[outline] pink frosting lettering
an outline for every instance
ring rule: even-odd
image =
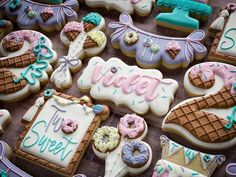
[[[123,89],[122,87],[124,93],[128,94],[132,92],[133,90],[134,92],[135,87],[131,87],[133,86],[140,81],[141,77],[140,75],[136,74],[137,75],[133,75],[127,78],[124,83],[123,85]]]

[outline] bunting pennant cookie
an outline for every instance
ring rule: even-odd
[[[98,8],[99,7],[104,7],[110,10],[114,9],[120,12],[126,12],[130,14],[133,14],[135,11],[138,15],[143,16],[147,16],[151,13],[152,7],[154,3],[154,0],[125,0],[127,1],[119,0],[85,0],[85,3],[90,7]]]
[[[175,133],[181,136],[197,146],[207,149],[214,150],[231,148],[236,145],[236,71],[236,67],[226,64],[214,62],[206,62],[194,66],[188,70],[185,76],[184,86],[191,95],[202,96],[189,99],[182,102],[176,106],[168,113],[163,122],[162,130]]]
[[[135,58],[138,65],[143,68],[158,68],[161,64],[170,69],[174,69],[184,67],[184,68],[194,61],[194,59],[198,60],[202,60],[207,54],[207,50],[205,46],[201,43],[205,36],[205,32],[201,30],[197,30],[191,33],[188,37],[184,38],[179,38],[162,36],[153,34],[142,30],[134,26],[132,19],[130,15],[126,13],[122,13],[119,18],[119,22],[113,22],[109,23],[109,28],[115,31],[111,35],[111,42],[115,49],[119,49],[126,55],[130,57]]]
[[[0,58],[0,101],[9,102],[15,102],[21,100],[25,98],[31,94],[40,91],[40,85],[48,83],[48,74],[52,73],[52,68],[51,64],[55,63],[57,57],[56,53],[52,48],[52,43],[46,36],[41,33],[35,31],[29,30],[19,30],[21,31],[16,31],[9,34],[1,41],[0,48],[0,52],[4,57]]]
[[[77,82],[78,87],[80,91],[86,92],[90,91],[90,95],[94,98],[100,100],[109,100],[113,102],[119,106],[124,105],[128,107],[133,111],[139,114],[143,114],[147,113],[150,109],[155,115],[160,116],[165,115],[168,111],[170,105],[174,98],[174,95],[178,87],[177,81],[170,79],[163,79],[162,73],[157,70],[151,69],[141,69],[136,66],[130,66],[125,64],[124,62],[117,58],[112,58],[106,61],[99,57],[94,57],[90,59],[87,67],[84,70]]]
[[[61,40],[65,45],[69,45],[69,50],[67,56],[63,56],[59,58],[59,62],[60,66],[54,71],[50,79],[54,83],[57,88],[61,89],[65,89],[71,87],[72,83],[72,77],[70,72],[74,73],[79,71],[82,66],[81,62],[82,58],[94,56],[99,54],[105,49],[107,41],[105,34],[101,30],[105,28],[105,20],[100,14],[96,13],[90,13],[81,19],[83,20],[80,22],[73,21],[66,24],[62,31],[60,36]]]
[[[154,173],[153,173],[152,177],[175,177],[179,176],[196,177],[211,177],[215,169],[223,163],[226,159],[224,155],[214,155],[201,152],[185,147],[171,140],[167,137],[163,135],[160,138],[162,150],[162,157],[157,163],[154,169]]]
[[[93,137],[93,150],[98,157],[105,160],[105,172],[104,177],[123,177],[129,175],[127,174],[136,176],[144,172],[150,166],[152,159],[152,150],[150,146],[141,140],[146,136],[148,129],[147,125],[143,118],[133,114],[128,114],[121,118],[118,124],[117,128],[113,127],[103,126],[97,130]]]
[[[43,0],[37,0],[37,2],[30,0],[2,0],[0,3],[0,10],[9,18],[16,22],[16,23],[20,29],[29,29],[36,30],[40,29],[49,32],[56,31],[54,30],[60,31],[64,25],[68,22],[73,20],[77,20],[78,18],[76,11],[78,11],[79,7],[77,0],[66,0],[64,1],[60,0],[59,2],[50,0],[49,1]]]
[[[94,105],[89,97],[85,96],[79,99],[72,96],[57,92],[54,90],[49,89],[44,91],[42,96],[38,98],[33,106],[27,111],[23,117],[23,121],[25,125],[25,128],[22,132],[17,142],[15,150],[16,155],[21,158],[65,176],[73,176],[91,140],[93,135],[100,123],[108,118],[109,114],[109,108],[104,105]]]

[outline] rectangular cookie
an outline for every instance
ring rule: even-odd
[[[72,176],[76,170],[85,152],[96,129],[100,125],[101,121],[106,119],[109,114],[109,108],[102,105],[93,105],[89,97],[83,97],[79,99],[72,96],[61,93],[49,89],[44,92],[43,96],[38,98],[35,103],[23,117],[25,128],[20,135],[16,145],[15,152],[17,156],[21,158],[65,176]]]

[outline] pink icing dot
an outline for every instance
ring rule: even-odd
[[[63,121],[61,125],[61,128],[64,133],[68,134],[72,133],[76,131],[78,127],[78,123],[75,121],[71,119],[67,119],[63,120]]]
[[[128,136],[128,138],[136,138],[140,132],[141,133],[144,129],[145,128],[144,123],[144,119],[141,117],[134,114],[128,114],[126,115],[120,119],[120,122],[118,126],[119,130],[123,137]]]
[[[142,0],[130,0],[132,4],[135,4],[139,2],[140,1]]]
[[[81,24],[75,21],[70,21],[72,22],[67,23],[63,29],[63,32],[67,32],[76,31],[81,32],[82,30]]]

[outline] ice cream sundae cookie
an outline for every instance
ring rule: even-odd
[[[1,19],[3,20],[0,20],[0,40],[4,39],[2,38],[4,37],[13,30],[13,24],[9,21],[5,20]]]
[[[201,152],[185,147],[173,141],[166,137],[167,136],[162,135],[160,138],[160,141],[162,149],[162,154],[161,158],[157,163],[154,169],[154,172],[152,177],[175,177],[179,176],[198,177],[210,177],[218,166],[220,166],[226,159],[224,155],[214,155]]]
[[[211,35],[213,35],[215,39],[212,45],[209,55],[209,59],[213,61],[220,61],[236,65],[236,53],[235,49],[236,45],[236,30],[235,26],[236,14],[236,3],[230,3],[226,5],[226,6],[220,13],[219,17],[212,23],[209,29]]]
[[[65,24],[69,21],[76,20],[78,19],[77,12],[79,8],[79,4],[78,4],[77,0],[66,0],[62,2],[61,0],[56,1],[52,0],[47,1],[45,0],[37,0],[37,2],[30,0],[2,0],[0,3],[0,10],[9,18],[13,21],[15,21],[20,29],[45,30],[43,31],[49,32],[56,31],[54,30],[60,31]]]
[[[98,8],[99,7],[104,7],[108,9],[109,10],[114,9],[120,12],[126,12],[130,14],[133,14],[135,11],[138,15],[143,16],[147,16],[151,13],[152,7],[155,1],[153,0],[125,0],[127,1],[121,0],[85,0],[85,3],[90,7]]]
[[[111,34],[111,42],[116,49],[120,49],[126,56],[132,57],[136,59],[137,64],[143,68],[157,68],[162,64],[166,67],[170,69],[174,69],[182,67],[186,67],[195,60],[201,60],[207,55],[207,50],[205,46],[201,42],[205,36],[205,32],[201,30],[193,31],[188,37],[184,38],[179,38],[162,36],[153,34],[142,30],[134,26],[132,19],[130,15],[126,13],[121,13],[119,22],[111,22],[108,27],[115,31]]]
[[[57,92],[54,90],[49,89],[44,91],[42,96],[38,98],[33,106],[27,111],[23,117],[24,124],[26,125],[19,138],[16,145],[15,152],[19,157],[38,165],[51,170],[64,176],[73,176],[89,144],[96,129],[100,124],[100,123],[108,118],[109,114],[109,108],[104,105],[94,105],[89,97],[85,96],[79,99],[72,96]],[[73,131],[64,128],[65,123],[69,127],[73,127]],[[70,126],[71,122],[74,126]]]
[[[2,109],[0,109],[0,135],[4,133],[4,131],[7,126],[12,120],[10,113],[6,110]]]
[[[135,115],[125,115],[123,118],[127,119],[127,117],[131,118],[131,116],[133,120],[141,121],[139,120],[142,119],[144,126],[139,137],[133,138],[130,139],[127,135],[133,133],[134,129],[132,128],[126,131],[122,131],[120,126],[121,122],[118,125],[118,130],[117,128],[105,126],[98,129],[93,137],[93,149],[96,155],[100,158],[105,160],[105,172],[104,177],[122,177],[128,175],[138,175],[142,173],[150,166],[152,159],[152,150],[150,146],[146,143],[141,140],[146,137],[148,127],[144,119]]]
[[[16,31],[9,34],[1,41],[0,46],[0,52],[4,57],[0,58],[0,101],[9,102],[15,102],[21,100],[25,98],[31,94],[40,91],[40,85],[48,83],[48,76],[53,70],[51,64],[55,63],[57,57],[56,53],[52,48],[52,43],[46,36],[41,33],[35,31],[29,30],[19,30],[21,31]]]
[[[78,80],[77,83],[79,90],[83,92],[89,92],[92,97],[99,100],[109,100],[113,102],[119,106],[125,105],[133,111],[139,114],[144,114],[151,110],[151,112],[158,116],[164,116],[168,111],[170,105],[174,98],[174,95],[178,87],[178,83],[174,80],[170,79],[163,79],[162,73],[157,70],[151,69],[141,69],[136,66],[130,66],[126,64],[118,58],[112,58],[106,61],[99,57],[94,57],[90,59],[87,67],[84,69],[82,74]]]
[[[104,29],[105,25],[105,20],[100,14],[96,13],[90,13],[82,18],[82,22],[77,22],[75,21],[67,23],[61,32],[60,36],[61,40],[65,45],[69,45],[69,50],[67,56],[63,56],[58,60],[60,65],[53,73],[51,77],[51,81],[55,84],[57,88],[61,89],[65,89],[71,87],[72,83],[72,77],[70,72],[75,73],[79,71],[82,66],[81,60],[86,57],[94,56],[99,54],[106,48],[107,39],[104,33],[100,30]]]
[[[212,8],[208,5],[204,3],[204,1],[199,2],[199,0],[167,0],[169,1],[163,0],[158,0],[156,5],[160,8],[161,12],[156,17],[156,21],[158,25],[162,26],[176,30],[178,30],[186,32],[192,32],[195,30],[199,29],[199,20],[204,21],[208,20],[207,19],[210,15],[212,11]]]
[[[2,177],[9,177],[7,176],[14,177],[32,177],[32,176],[23,171],[10,162],[9,160],[12,156],[12,151],[9,145],[3,141],[0,141],[0,166],[1,170],[0,173]]]

